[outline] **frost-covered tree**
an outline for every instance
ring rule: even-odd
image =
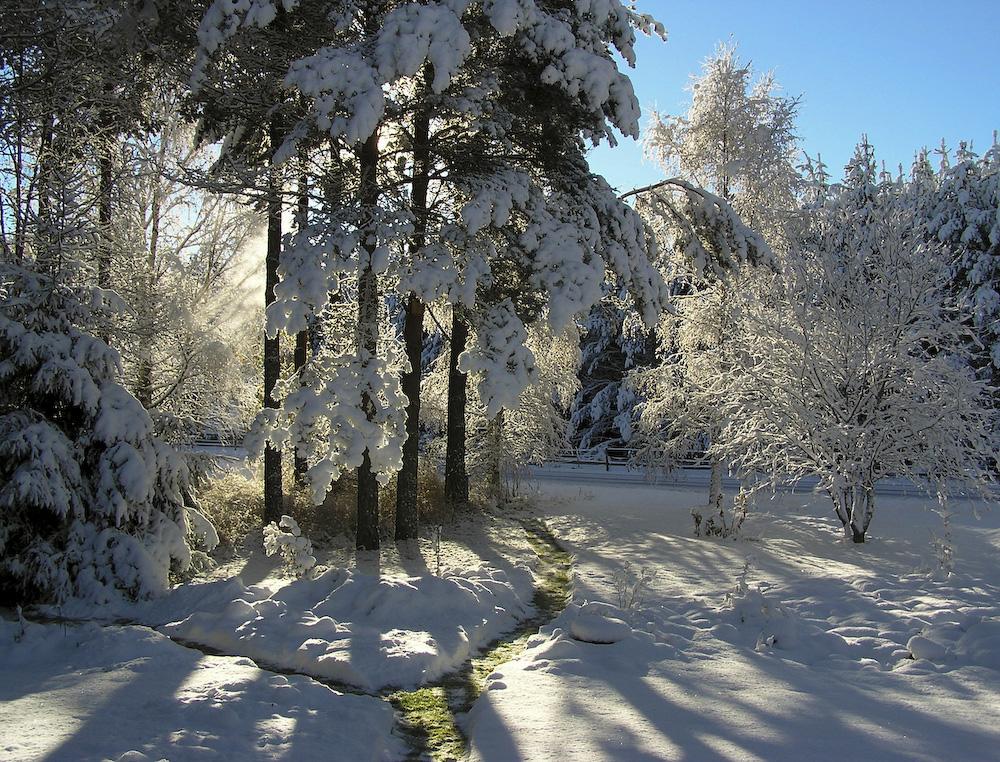
[[[809,475],[818,476],[848,537],[863,543],[875,510],[874,489],[879,480],[890,475],[908,477],[934,491],[948,491],[953,480],[980,486],[995,460],[995,422],[986,384],[976,378],[968,363],[968,331],[947,297],[949,262],[937,245],[926,242],[912,205],[895,182],[878,182],[872,148],[865,143],[859,147],[843,183],[815,214],[812,228],[793,249],[782,277],[762,288],[742,290],[728,304],[727,314],[741,326],[726,344],[728,372],[706,379],[705,394],[719,402],[727,424],[715,448],[747,474],[764,474],[766,482]]]
[[[799,101],[779,95],[771,73],[752,83],[752,68],[740,62],[732,46],[722,46],[704,64],[702,74],[691,81],[692,103],[684,116],[666,117],[655,115],[645,137],[646,154],[660,161],[666,172],[678,172],[682,178],[639,190],[637,204],[672,253],[666,272],[677,293],[675,313],[662,321],[659,336],[661,357],[659,365],[632,373],[631,383],[638,399],[634,439],[640,458],[649,468],[668,468],[693,451],[701,451],[723,434],[725,421],[719,405],[699,397],[702,376],[725,372],[724,345],[734,327],[722,313],[731,292],[752,267],[775,264],[773,251],[783,249],[798,180],[794,161],[797,152],[794,123]],[[721,486],[724,463],[712,457],[708,512],[722,514],[722,523],[727,526]]]
[[[207,427],[223,434],[245,433],[256,382],[254,369],[244,363],[246,310],[244,281],[254,264],[247,261],[247,246],[260,224],[256,214],[230,197],[184,182],[185,178],[203,176],[214,155],[209,148],[195,146],[192,129],[179,119],[177,98],[167,95],[156,110],[158,125],[156,132],[126,142],[122,147],[112,237],[115,247],[112,265],[113,283],[130,308],[118,319],[114,331],[126,370],[127,385],[164,431],[173,430],[191,437]]]
[[[653,115],[644,139],[647,155],[661,162],[666,171],[711,191],[728,202],[747,225],[762,235],[775,248],[780,241],[784,219],[795,206],[795,193],[799,178],[795,163],[799,152],[794,131],[799,99],[780,95],[772,72],[765,73],[754,83],[752,65],[740,62],[734,45],[720,45],[716,53],[704,62],[701,75],[691,79],[691,106],[683,116]]]

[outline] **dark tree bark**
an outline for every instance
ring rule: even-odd
[[[421,375],[421,357],[423,345],[423,320],[426,306],[414,294],[410,294],[407,302],[403,332],[406,353],[411,369],[402,374],[401,381],[402,389],[408,400],[406,424],[407,439],[404,443],[402,455],[402,467],[397,477],[397,489],[395,531],[395,540],[406,540],[416,538],[419,534],[418,488],[420,395]]]
[[[270,306],[275,300],[274,290],[278,281],[278,268],[280,260],[282,227],[281,216],[281,184],[278,169],[272,165],[269,176],[268,194],[265,307]],[[282,459],[280,451],[268,442],[264,455],[264,522],[279,521],[283,512]],[[277,334],[273,339],[265,335],[263,350],[264,402],[265,408],[277,409],[278,403],[274,396],[274,391],[280,375],[280,339]],[[269,132],[271,150],[275,152],[284,138],[278,118],[273,117]]]
[[[850,536],[854,543],[860,544],[865,542],[867,531],[874,514],[874,487],[858,484],[847,484],[835,489],[831,489],[830,494],[834,504],[835,512],[843,527],[846,535]]]
[[[102,135],[99,159],[99,176],[98,203],[99,233],[97,252],[97,284],[99,288],[106,289],[110,288],[111,284],[112,235],[111,230],[112,218],[113,162],[111,154],[111,138],[107,135]]]
[[[467,505],[469,501],[469,482],[466,467],[466,424],[467,376],[458,370],[458,357],[465,350],[468,339],[469,327],[460,314],[460,308],[456,305],[453,312],[450,349],[447,406],[447,430],[445,476],[445,500],[452,509]]]
[[[308,225],[309,197],[309,183],[305,155],[300,163],[302,164],[298,181],[296,220],[297,229],[301,230]],[[303,329],[296,334],[296,338],[293,361],[296,374],[300,374],[308,359],[309,339],[309,329]],[[293,471],[296,484],[303,485],[306,480],[305,475],[308,468],[308,463],[301,451],[297,448],[294,456]]]
[[[138,349],[138,367],[136,373],[136,397],[145,408],[150,409],[153,405],[154,336],[158,301],[156,272],[158,266],[159,240],[162,217],[163,191],[159,178],[154,183],[150,204],[150,226],[149,243],[146,260],[146,272],[142,304],[136,305],[140,316],[140,345]],[[166,140],[161,140],[158,152],[158,167],[164,167],[166,156]]]
[[[400,376],[402,389],[408,400],[406,427],[407,436],[402,453],[402,467],[397,477],[397,493],[395,523],[395,540],[406,540],[419,537],[418,485],[419,457],[419,420],[421,401],[421,387],[424,303],[412,292],[407,299],[403,330],[406,355],[410,368]],[[411,198],[415,224],[410,244],[410,255],[416,257],[425,244],[428,221],[429,151],[429,110],[421,109],[414,117],[414,173]]]
[[[114,168],[113,153],[117,135],[112,108],[114,86],[110,80],[105,80],[104,90],[105,105],[101,108],[98,123],[98,153],[99,177],[98,200],[99,234],[97,250],[97,284],[99,288],[107,289],[111,288],[111,272],[113,243],[111,226],[114,183]],[[111,336],[105,336],[106,341]]]
[[[58,260],[53,238],[52,186],[54,130],[55,118],[53,112],[46,115],[42,125],[39,146],[37,178],[37,212],[38,222],[35,228],[37,257],[39,268],[48,275],[55,275],[61,264]]]
[[[364,245],[367,256],[360,269],[358,288],[359,306],[357,332],[358,350],[365,364],[376,356],[379,329],[378,281],[371,262],[377,243],[373,235],[366,237]],[[360,550],[377,550],[380,545],[377,482],[372,467],[369,450],[365,449],[362,465],[357,469],[357,486],[358,490],[356,547]],[[363,208],[372,209],[378,204],[379,196],[376,171],[379,159],[378,134],[377,130],[362,146],[360,152],[360,200]],[[366,389],[362,397],[362,406],[368,421],[373,420],[375,415],[375,403]]]
[[[487,490],[490,497],[498,502],[509,496],[505,492],[503,468],[503,458],[502,454],[504,434],[504,411],[502,408],[488,424],[487,429],[487,439],[490,459],[489,464]]]

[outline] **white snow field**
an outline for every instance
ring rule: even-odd
[[[1000,511],[956,501],[951,523],[955,573],[943,574],[932,540],[943,530],[928,501],[911,495],[880,496],[867,545],[844,543],[825,499],[805,493],[763,498],[738,541],[693,538],[689,507],[705,501],[704,485],[652,486],[633,474],[564,465],[539,470],[536,510],[575,555],[573,600],[565,612],[530,640],[524,654],[494,671],[483,695],[460,723],[470,737],[471,758],[488,762],[563,760],[996,760],[1000,746]],[[3,622],[0,636],[0,759],[23,760],[368,760],[401,760],[407,753],[392,730],[392,709],[380,698],[340,693],[306,677],[276,674],[260,667],[279,667],[343,681],[367,690],[424,683],[460,665],[469,654],[530,613],[531,549],[515,521],[490,516],[447,527],[444,540],[357,556],[339,547],[320,558],[332,568],[312,578],[293,582],[260,558],[225,568],[230,577],[178,587],[160,601],[90,612],[107,619],[122,616],[149,626],[30,624]],[[622,583],[644,579],[633,606],[618,598]],[[209,656],[171,641],[166,635],[240,656]]]
[[[45,625],[28,624],[23,632],[17,622],[0,623],[0,759],[13,761],[86,762],[104,760],[136,762],[143,760],[329,760],[333,748],[339,760],[396,760],[404,753],[400,742],[390,734],[394,717],[390,706],[375,698],[339,693],[308,678],[263,672],[245,658],[207,656],[178,645],[149,628]]]
[[[825,497],[784,493],[762,501],[739,541],[695,539],[687,507],[705,502],[705,487],[651,486],[632,476],[564,466],[539,470],[539,508],[576,558],[575,601],[552,625],[543,628],[520,658],[498,668],[467,720],[474,760],[531,760],[996,760],[1000,756],[1000,516],[995,509],[976,521],[968,503],[953,505],[954,575],[943,575],[931,542],[942,522],[920,497],[880,496],[867,545],[844,543]],[[587,602],[619,603],[615,580],[628,561],[633,579],[655,573],[640,604],[627,610]],[[624,635],[620,619],[632,626]]]

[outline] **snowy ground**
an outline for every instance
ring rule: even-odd
[[[483,760],[704,759],[763,760],[924,759],[996,760],[1000,733],[1000,511],[974,520],[969,505],[955,505],[956,573],[947,579],[934,578],[938,562],[930,542],[941,521],[913,497],[881,496],[868,545],[842,544],[824,500],[810,495],[781,494],[761,505],[739,542],[693,539],[687,507],[705,501],[702,487],[652,487],[626,477],[569,479],[564,468],[540,473],[540,508],[577,557],[575,604],[533,640],[521,658],[500,668],[469,718],[474,758]],[[614,579],[629,561],[634,574],[656,573],[641,604],[627,611],[579,609],[587,601],[619,602]],[[582,643],[580,639],[615,640],[613,644]]]
[[[247,659],[207,656],[178,645],[148,628],[46,625],[28,625],[23,633],[17,623],[0,623],[0,759],[63,762],[102,760],[224,760],[269,759],[304,760],[328,759],[332,748],[345,760],[398,760],[404,749],[391,734],[393,710],[379,699],[338,693],[308,678],[278,675],[258,669]]]
[[[540,473],[537,509],[575,555],[574,601],[565,613],[531,640],[523,656],[500,667],[463,725],[471,735],[473,758],[484,760],[691,760],[996,759],[1000,741],[1000,510],[974,520],[969,505],[954,505],[955,574],[941,576],[931,541],[941,522],[913,496],[881,496],[868,545],[843,544],[824,500],[805,494],[781,494],[760,504],[739,542],[692,538],[688,507],[705,500],[701,485],[650,486],[633,475],[564,467]],[[293,582],[265,558],[240,559],[209,583],[181,586],[160,602],[101,611],[105,618],[126,617],[153,627],[35,625],[22,635],[16,623],[3,622],[0,637],[0,759],[50,759],[151,759],[330,759],[400,759],[404,752],[391,733],[391,709],[378,698],[341,694],[304,677],[274,675],[244,658],[207,656],[169,641],[161,632],[274,665],[334,678],[369,689],[421,683],[457,665],[475,648],[528,612],[532,552],[516,522],[479,520],[446,528],[444,539],[357,557],[347,546],[331,548],[320,559],[331,568],[313,580]],[[654,574],[637,606],[619,608],[618,585],[627,561],[634,578]]]
[[[173,642],[167,636],[256,660],[267,666],[329,678],[371,691],[388,686],[417,685],[460,666],[471,653],[531,613],[533,551],[517,521],[479,516],[444,528],[442,536],[359,556],[340,544],[316,552],[327,569],[311,579],[294,580],[272,560],[254,554],[225,567],[238,576],[215,575],[208,582],[180,585],[162,599],[139,604],[93,607],[72,604],[43,612],[54,617],[97,617],[104,625],[29,625],[22,636],[17,622],[0,622],[0,760],[145,760],[128,752],[145,753],[149,759],[396,760],[406,755],[401,740],[391,735],[393,711],[384,699],[337,692],[307,677],[277,674],[260,669],[248,658],[208,656]],[[122,619],[144,626],[117,626]]]

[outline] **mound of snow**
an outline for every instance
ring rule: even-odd
[[[578,614],[570,623],[570,632],[573,638],[579,641],[597,644],[612,644],[623,640],[633,633],[631,626],[622,619],[613,614],[617,611],[608,604],[595,603],[591,602],[584,605],[580,610]]]
[[[727,597],[726,605],[721,609],[723,623],[712,628],[712,634],[724,641],[737,645],[749,646],[760,652],[776,649],[784,656],[807,664],[850,652],[851,646],[842,635],[826,630],[798,616],[795,611],[774,600],[766,594],[766,588],[763,584],[753,585],[740,584]]]
[[[532,575],[526,568],[514,567],[508,572],[487,568],[437,576],[430,575],[400,579],[387,579],[342,569],[330,570],[312,579],[300,579],[270,595],[261,588],[244,588],[241,594],[215,612],[199,612],[162,628],[168,635],[230,653],[248,656],[263,664],[293,670],[371,690],[389,686],[406,687],[428,682],[460,666],[472,653],[514,627],[531,612]]]
[[[923,636],[917,635],[909,639],[907,643],[907,648],[914,659],[925,659],[936,663],[940,663],[946,660],[949,655],[949,649],[944,645],[934,640]]]
[[[941,622],[925,628],[921,633],[910,638],[906,646],[914,659],[929,661],[940,666],[958,667],[967,665],[989,667],[1000,671],[1000,617],[978,617],[955,614],[950,621]]]

